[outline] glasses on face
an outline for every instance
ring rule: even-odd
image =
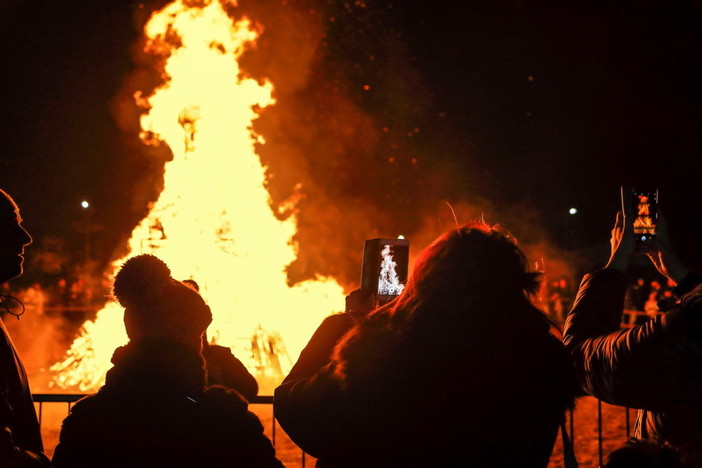
[[[19,317],[24,314],[25,310],[25,306],[22,301],[12,296],[0,294],[0,313],[7,313],[14,316],[19,320]]]

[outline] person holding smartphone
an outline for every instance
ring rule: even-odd
[[[530,301],[536,291],[539,274],[527,271],[527,262],[513,239],[496,227],[479,222],[452,229],[438,238],[420,255],[402,293],[396,299],[372,311],[356,323],[350,313],[335,335],[329,332],[329,345],[316,363],[294,371],[274,393],[274,411],[282,427],[297,445],[318,459],[317,467],[401,466],[406,467],[456,466],[536,468],[547,466],[565,410],[572,406],[577,385],[566,352],[559,340],[551,334],[552,321]]]
[[[634,436],[639,439],[656,438],[679,448],[687,457],[691,467],[702,467],[702,284],[702,278],[685,267],[671,246],[665,217],[659,212],[655,238],[647,240],[645,249],[637,249],[638,238],[634,233],[634,215],[624,204],[625,212],[619,212],[611,236],[611,255],[605,267],[584,277],[574,305],[567,318],[564,331],[564,343],[569,351],[581,386],[585,392],[611,404],[639,408]],[[676,284],[674,294],[679,300],[660,305],[666,312],[645,323],[626,330],[620,329],[626,287],[625,274],[636,251],[646,253],[657,270]]]

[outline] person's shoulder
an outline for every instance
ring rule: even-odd
[[[71,407],[70,413],[79,413],[84,411],[88,411],[96,406],[99,406],[102,399],[103,398],[97,394],[99,393],[94,393],[85,396],[76,401]]]
[[[322,321],[321,325],[329,326],[332,325],[352,325],[354,324],[353,320],[349,314],[343,312],[328,316]]]
[[[107,404],[103,404],[102,399],[95,394],[91,394],[82,398],[72,405],[69,413],[63,421],[61,427],[61,441],[66,441],[69,437],[72,439],[78,434],[92,434],[98,431],[99,423],[109,419],[108,411],[110,411],[111,405]]]
[[[233,389],[219,385],[213,385],[206,388],[203,394],[202,398],[204,402],[212,406],[216,406],[228,411],[232,411],[244,413],[248,408],[248,401],[237,391]]]
[[[335,335],[342,334],[355,327],[355,323],[349,314],[345,313],[339,313],[325,317],[318,327],[315,333],[331,333]]]
[[[220,358],[225,357],[234,356],[230,348],[229,347],[213,344],[208,344],[203,350],[203,354],[207,357],[218,357]]]
[[[263,433],[263,427],[258,417],[248,409],[249,404],[247,400],[236,390],[218,385],[207,387],[200,400],[201,406],[201,415],[206,415],[209,424],[216,428],[235,428],[234,432],[249,431],[253,431],[253,433]]]

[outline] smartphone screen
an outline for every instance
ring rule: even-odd
[[[658,195],[657,190],[647,191],[641,191],[633,188],[631,201],[633,210],[635,215],[634,224],[634,233],[637,241],[644,242],[655,238],[657,219],[657,213]]]
[[[378,298],[387,300],[402,293],[405,287],[408,275],[409,243],[406,239],[370,239],[365,242],[364,249],[361,284],[362,288],[373,292]]]

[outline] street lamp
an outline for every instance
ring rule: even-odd
[[[574,207],[570,207],[568,210],[568,215],[564,215],[564,235],[565,247],[568,251],[576,246],[576,231],[577,217],[575,216],[578,212],[578,209]]]
[[[85,199],[80,202],[80,205],[84,212],[83,221],[84,226],[83,226],[85,238],[84,252],[86,264],[89,261],[91,253],[91,215],[92,213],[90,202]]]

